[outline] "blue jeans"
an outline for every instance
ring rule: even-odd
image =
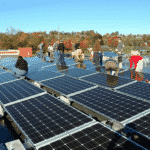
[[[40,49],[40,58],[43,58],[43,51],[44,50]]]
[[[64,59],[64,52],[60,52],[59,55],[59,61],[61,64],[62,65],[66,65]]]
[[[18,76],[18,77],[27,75],[28,72],[24,70],[20,70],[20,69],[15,67],[15,68],[12,69],[12,74]]]
[[[103,57],[102,53],[100,53],[100,65],[102,65],[102,61]]]
[[[59,55],[59,52],[58,51],[54,51],[55,57],[56,63]]]
[[[102,60],[103,56],[101,52],[99,53],[100,52],[95,52],[94,55],[93,61],[94,61],[96,65],[100,65],[98,64],[102,65]]]
[[[60,57],[60,62],[64,62],[64,52],[60,52],[60,56],[59,59]]]
[[[37,55],[40,59],[40,52],[37,52]]]

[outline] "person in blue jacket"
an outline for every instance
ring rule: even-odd
[[[44,41],[42,41],[42,43],[37,46],[40,48],[40,55],[41,61],[44,61],[43,56],[43,49]]]

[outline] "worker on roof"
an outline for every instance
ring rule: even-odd
[[[115,76],[118,76],[119,70],[120,70],[118,66],[117,67],[117,63],[113,60],[107,60],[104,65],[107,73],[108,74],[114,75],[115,73]],[[112,73],[111,74],[111,72],[112,72]]]
[[[40,48],[40,54],[41,62],[45,61],[45,59],[43,57],[43,49],[44,41],[42,41],[42,43],[37,46]]]
[[[26,60],[25,59],[24,60],[22,56],[18,56],[18,59],[15,65],[15,68],[12,69],[12,74],[18,76],[18,77],[25,76],[27,75],[28,71],[28,64]]]
[[[132,68],[134,62],[134,70],[137,71],[142,71],[143,67],[143,57],[141,57],[139,52],[135,50],[132,50],[129,54],[130,56],[128,58],[130,62],[130,68]]]

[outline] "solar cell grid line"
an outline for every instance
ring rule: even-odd
[[[5,73],[7,73],[4,69],[0,69],[0,74]]]
[[[4,105],[18,100],[24,98],[35,95],[41,93],[45,92],[44,91],[44,90],[37,87],[26,81],[22,80],[19,79],[19,80],[7,83],[7,84],[0,85],[0,100],[2,105]]]
[[[68,97],[70,101],[74,101],[98,113],[103,115],[112,120],[116,121],[121,122],[134,116],[150,108],[150,103],[141,101],[141,100],[125,95],[99,87],[95,87],[97,88],[72,96]]]
[[[114,90],[114,91],[123,95],[126,95],[130,97],[135,98],[144,102],[146,102],[150,103],[150,101],[146,99],[142,98],[138,96],[136,96],[126,93],[127,90],[126,90],[123,92],[116,90]]]
[[[78,127],[84,124],[89,123],[94,121],[95,123],[95,120],[73,108],[70,106],[64,103],[52,96],[48,94],[46,94],[41,96],[24,101],[8,106],[4,107],[6,111],[24,132],[27,137],[30,138],[33,144],[36,144],[61,134],[76,127]]]
[[[97,85],[92,87],[79,91],[77,91],[77,92],[66,95],[66,97],[69,97],[74,95],[79,94],[86,91],[93,89],[99,86]]]
[[[39,81],[41,83],[44,81],[46,81],[57,78],[64,76],[66,75],[63,74],[59,76],[57,76],[52,78]]]
[[[99,72],[95,72],[89,75],[87,75],[80,77],[78,78],[81,79],[85,77],[91,76],[92,75],[99,74]]]
[[[13,83],[17,85],[14,86],[17,86],[21,88],[23,84],[24,88],[24,89],[28,90],[29,88],[31,94],[31,91],[33,91],[33,93],[38,93],[43,92],[43,89],[40,88],[32,84],[31,83],[24,80],[20,80]]]
[[[133,121],[130,121],[128,124],[128,126],[126,126],[126,129],[130,128],[131,129],[135,132],[136,132],[144,136],[149,139],[150,139],[150,112],[147,114],[145,114],[139,118]]]
[[[146,115],[150,113],[150,108],[132,117],[121,122],[123,126],[124,125],[125,127],[125,125],[138,119],[141,118],[141,117]]]
[[[130,146],[130,149],[143,150],[147,150],[146,148],[125,137],[117,132],[99,123],[96,124],[81,130],[76,133],[72,133],[66,137],[65,137],[54,142],[48,144],[48,145],[43,146],[36,148],[39,150],[61,150],[59,149],[68,150],[72,149],[75,150],[90,150],[88,149],[97,150],[108,150],[117,149],[128,150]]]
[[[137,97],[142,98],[148,101],[150,101],[150,92],[149,94],[150,88],[150,84],[149,84],[142,82],[136,82],[132,84],[118,89],[116,91],[122,92],[128,94],[132,96],[132,95]]]
[[[91,71],[83,69],[77,68],[72,68],[67,70],[69,71],[66,73],[67,72],[63,73],[69,76],[76,77],[77,78],[83,76],[87,74],[91,74],[95,72],[96,71]]]
[[[33,79],[31,80],[39,81],[48,79],[58,76],[62,75],[59,73],[46,70],[42,70],[35,73],[36,72],[34,72],[30,74],[29,73],[27,77]]]
[[[8,73],[4,73],[0,74],[0,84],[3,84],[8,82],[11,81],[17,80],[17,78],[12,75],[13,74],[6,72]]]
[[[68,95],[69,94],[74,93],[78,91],[79,91],[95,86],[94,84],[87,83],[86,81],[82,81],[77,79],[76,78],[65,75],[64,76],[57,78],[52,79],[45,81],[41,82],[42,85],[43,83],[43,85],[53,89],[54,90],[62,94]]]
[[[42,95],[47,94],[46,90],[45,92],[34,95],[20,99],[9,103],[3,105],[4,107],[18,103],[23,102],[21,101],[25,101],[29,99],[37,97]]]
[[[98,72],[100,73],[95,74],[80,78],[80,79],[88,81],[92,83],[93,83],[103,86],[111,88],[119,87],[119,86],[127,84],[135,80],[120,77],[116,76],[114,76],[102,73]]]
[[[56,66],[56,64],[51,65],[45,66],[40,69],[42,69],[53,66]]]

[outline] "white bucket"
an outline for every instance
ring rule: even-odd
[[[139,60],[138,64],[137,62],[137,66],[135,70],[136,71],[142,71],[143,67],[143,59],[141,60]]]

